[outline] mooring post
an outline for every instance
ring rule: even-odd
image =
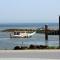
[[[45,45],[48,46],[48,25],[45,25]]]
[[[60,47],[60,15],[59,17],[59,49]]]

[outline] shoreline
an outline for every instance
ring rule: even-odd
[[[36,29],[9,29],[1,30],[1,32],[12,32],[19,31],[17,32],[21,31],[19,32],[25,32],[25,30],[28,34],[29,33],[36,31],[34,32],[41,34],[45,34],[45,29],[38,28]],[[47,29],[48,35],[59,35],[59,30],[58,29],[56,30],[52,29],[48,29],[48,31]]]

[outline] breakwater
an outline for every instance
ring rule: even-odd
[[[22,31],[31,32],[37,31],[35,32],[38,33],[44,34],[45,33],[45,29],[41,29],[37,28],[39,29],[6,29],[1,31],[4,32],[12,32],[17,31],[24,32]],[[58,30],[53,30],[49,29],[47,30],[48,32],[47,31],[48,35],[58,35],[59,34],[59,30],[57,29]]]

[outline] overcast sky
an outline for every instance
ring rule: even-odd
[[[0,23],[32,23],[30,22],[35,23],[42,23],[40,22],[44,23],[45,21],[45,23],[56,22],[54,23],[58,22],[58,17],[60,14],[60,0],[0,0]]]

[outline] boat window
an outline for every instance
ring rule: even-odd
[[[14,32],[14,35],[20,35],[20,32]]]
[[[15,33],[14,31],[14,35],[17,35],[16,31]]]
[[[17,35],[20,35],[20,32],[17,32]]]

